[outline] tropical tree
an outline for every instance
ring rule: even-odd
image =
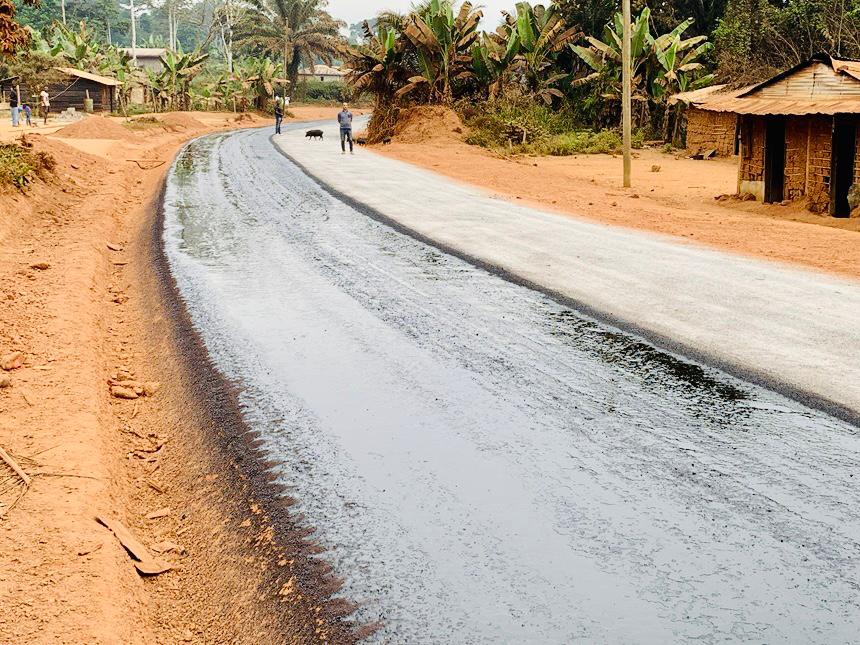
[[[238,79],[243,89],[252,99],[255,108],[259,110],[265,110],[268,106],[270,100],[275,96],[276,86],[284,86],[288,84],[288,80],[278,76],[278,68],[271,60],[266,58],[247,57],[240,62]]]
[[[195,77],[202,71],[204,62],[209,58],[209,53],[202,53],[199,49],[191,53],[167,51],[161,58],[163,69],[160,73],[148,72],[150,87],[156,99],[157,108],[179,109],[188,110],[192,101],[191,84]]]
[[[0,55],[5,57],[14,55],[20,49],[26,48],[30,42],[30,31],[21,25],[16,19],[17,9],[15,3],[11,0],[0,0]],[[35,6],[39,0],[24,0],[25,5]]]
[[[394,29],[377,24],[375,32],[368,21],[364,21],[363,44],[344,49],[344,54],[350,69],[346,79],[356,93],[369,93],[375,97],[376,108],[380,109],[393,102],[396,92],[407,82],[408,72],[403,63],[403,48]]]
[[[338,30],[346,24],[331,17],[324,9],[327,4],[325,0],[249,0],[247,11],[236,31],[240,34],[237,43],[282,60],[283,74],[290,82],[292,87],[296,87],[300,68],[312,69],[318,59],[330,65],[341,50],[344,42]]]
[[[482,33],[478,42],[474,44],[471,52],[473,73],[480,87],[485,89],[487,95],[491,98],[498,98],[509,80],[513,64],[520,50],[519,34],[509,25],[502,25],[493,33]]]
[[[712,47],[704,35],[682,40],[681,35],[694,23],[692,19],[685,20],[669,32],[654,38],[650,28],[650,11],[646,6],[631,24],[632,98],[637,107],[634,114],[638,126],[644,125],[650,117],[652,107],[662,108],[668,95],[681,91],[705,86],[713,82],[714,76],[704,73],[705,69],[702,59]],[[572,50],[594,71],[578,82],[583,83],[598,81],[603,88],[603,98],[616,102],[621,100],[621,36],[623,29],[623,17],[617,12],[612,23],[605,28],[603,41],[591,36],[587,37],[588,47],[572,46]]]
[[[548,104],[552,103],[553,98],[563,98],[563,94],[555,85],[569,76],[569,73],[554,71],[557,55],[583,35],[576,27],[569,27],[561,15],[552,4],[549,9],[540,4],[533,6],[527,2],[518,2],[516,6],[516,17],[506,14],[506,20],[516,34],[516,39],[519,45],[519,53],[517,57],[528,92]]]
[[[406,85],[411,74],[409,68],[404,62],[404,44],[394,28],[380,21],[376,21],[373,28],[366,20],[363,24],[363,45],[344,48],[344,56],[350,69],[346,80],[356,94],[370,93],[374,98],[375,104],[368,131],[372,144],[392,127],[395,116],[396,96],[397,91]]]
[[[452,103],[454,98],[454,83],[473,78],[471,49],[479,38],[478,26],[483,15],[481,11],[474,8],[468,0],[461,5],[459,12],[455,15],[451,2],[447,0],[430,0],[407,17],[403,34],[413,50],[417,63],[418,73],[408,79],[408,83],[397,91],[396,96],[404,96],[419,90],[425,93],[430,103]]]

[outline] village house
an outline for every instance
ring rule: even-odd
[[[860,165],[857,154],[860,119],[860,62],[819,54],[798,65],[759,84],[733,92],[724,92],[717,88],[692,97],[680,95],[689,107],[687,118],[687,147],[716,149],[722,154],[737,152],[739,157],[738,192],[751,194],[763,202],[772,203],[803,199],[811,211],[847,218],[860,204]]]
[[[157,74],[163,71],[164,65],[162,58],[168,51],[164,48],[144,48],[138,47],[136,48],[122,48],[123,52],[136,61],[136,66],[141,69],[146,71],[150,71]]]
[[[726,92],[726,85],[715,85],[677,94],[669,98],[669,104],[684,106],[681,114],[682,124],[682,142],[685,148],[694,154],[709,151],[715,151],[716,156],[726,157],[738,154],[738,115],[734,113],[702,109],[701,104],[719,94]]]
[[[316,80],[322,82],[334,82],[343,81],[346,75],[345,71],[326,65],[319,64],[314,66],[313,70],[305,68],[300,69],[298,73],[299,80]]]
[[[48,90],[51,103],[51,111],[55,113],[69,108],[84,111],[87,96],[93,101],[93,111],[114,111],[116,106],[116,88],[122,84],[114,78],[99,75],[72,68],[61,68],[56,68],[62,75],[62,79],[49,85]],[[16,76],[0,80],[0,93],[7,104],[11,93],[20,91],[21,100],[31,103],[34,107],[38,105],[38,96],[42,88],[30,88],[20,82]]]

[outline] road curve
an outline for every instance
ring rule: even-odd
[[[605,642],[852,642],[860,631],[860,494],[856,478],[860,439],[852,426],[768,391],[661,350],[372,220],[328,194],[271,146],[267,131],[244,131],[198,138],[183,150],[169,175],[165,199],[164,245],[179,291],[218,368],[241,387],[245,413],[321,541],[336,572],[347,580],[342,594],[360,603],[359,620],[383,620],[377,642],[538,643]]]
[[[682,239],[613,227],[524,207],[420,168],[362,150],[354,157],[340,158],[329,146],[305,142],[300,131],[275,138],[281,149],[321,182],[444,247],[507,272],[514,277],[570,299],[582,309],[648,337],[664,347],[693,356],[860,424],[860,283],[822,273],[716,251]],[[328,129],[327,136],[336,137],[336,130]]]

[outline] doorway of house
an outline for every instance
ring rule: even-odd
[[[856,125],[846,117],[837,116],[834,121],[832,144],[831,195],[831,215],[835,217],[850,217],[851,209],[848,198],[849,191],[854,182],[854,174],[856,147]]]
[[[764,201],[770,203],[780,202],[784,200],[785,152],[785,120],[780,117],[769,117],[766,122],[765,143],[765,180]]]

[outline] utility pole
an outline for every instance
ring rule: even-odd
[[[132,60],[135,67],[137,66],[136,44],[136,22],[134,0],[130,0],[130,9],[131,31],[131,38]]]
[[[62,22],[65,27],[66,24],[66,17],[65,4],[65,0],[61,0],[61,16]]]
[[[623,144],[623,186],[626,188],[631,186],[631,111],[631,77],[632,73],[631,54],[631,7],[630,0],[622,0],[622,18],[623,22],[622,45],[622,126]]]

